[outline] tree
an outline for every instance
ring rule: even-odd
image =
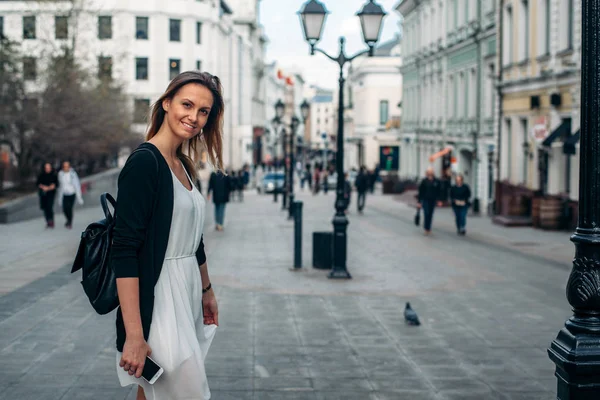
[[[23,78],[19,67],[21,59],[17,43],[1,36],[0,41],[0,143],[8,146],[17,159],[20,182],[31,175],[35,153],[33,142],[33,127],[37,125],[37,114],[34,99],[27,96]],[[3,186],[3,172],[0,176],[0,191]]]

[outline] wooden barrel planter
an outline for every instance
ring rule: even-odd
[[[558,198],[542,198],[540,205],[540,228],[544,229],[553,230],[559,229],[562,213],[562,200]]]
[[[533,197],[532,200],[531,210],[532,224],[533,227],[538,228],[540,227],[540,210],[541,202],[542,198],[538,197]]]

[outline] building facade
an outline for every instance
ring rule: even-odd
[[[400,54],[400,38],[398,36],[388,42],[383,43],[376,48],[373,57],[366,57],[357,59],[350,68],[347,80],[346,92],[345,129],[345,169],[357,168],[364,165],[369,169],[374,169],[378,164],[382,171],[388,171],[396,173],[400,170],[400,159],[404,157],[400,152],[401,145],[399,131],[401,116],[402,92],[402,75],[399,73],[402,61]]]
[[[401,0],[395,9],[402,16],[403,48],[403,65],[401,70],[403,77],[403,116],[401,128],[402,146],[401,175],[407,178],[421,177],[428,166],[434,167],[437,175],[445,179],[458,173],[463,174],[473,193],[475,210],[484,209],[491,202],[493,189],[495,157],[494,114],[497,107],[495,88],[496,54],[496,5],[494,0],[455,0],[451,1],[429,0]]]
[[[263,67],[265,38],[259,23],[258,0],[244,1],[207,0],[203,1],[177,0],[162,2],[135,0],[124,2],[113,0],[84,0],[80,2],[40,2],[22,1],[0,2],[0,23],[2,34],[21,43],[26,59],[24,66],[29,91],[35,93],[46,60],[65,45],[71,46],[78,62],[85,68],[96,71],[101,76],[122,82],[129,98],[134,131],[144,136],[150,106],[163,92],[173,77],[186,70],[204,70],[218,76],[223,84],[226,110],[224,128],[224,165],[229,168],[238,168],[253,161],[253,127],[262,126],[265,116]]]
[[[535,1],[505,0],[502,4],[502,27],[499,33],[502,37],[502,49],[498,62],[502,65],[500,86],[502,98],[500,120],[500,167],[499,180],[509,189],[521,188],[529,198],[555,196],[577,201],[578,197],[579,158],[578,151],[579,128],[581,56],[581,0],[539,0]],[[535,213],[535,204],[529,202],[517,214],[531,215]],[[513,190],[508,190],[499,203],[507,204]],[[499,211],[505,214],[516,214],[505,207]]]

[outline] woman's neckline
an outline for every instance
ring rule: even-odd
[[[187,179],[191,186],[191,190],[189,189],[182,183],[174,172],[169,165],[166,159],[158,147],[153,143],[149,141],[147,141],[143,143],[146,143],[154,147],[159,153],[167,165],[168,168],[173,176],[179,183],[187,192],[192,193],[194,190],[194,185],[185,168],[185,167],[180,159],[176,159],[180,162],[185,174]]]

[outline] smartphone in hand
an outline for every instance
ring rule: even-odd
[[[142,373],[142,377],[150,384],[154,384],[157,380],[164,372],[163,368],[158,365],[154,360],[147,356],[145,362],[144,367]]]

